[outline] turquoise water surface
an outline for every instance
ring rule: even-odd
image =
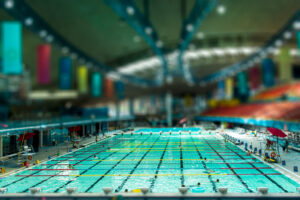
[[[71,153],[54,159],[13,175],[0,179],[0,187],[6,187],[9,193],[29,192],[30,187],[41,187],[43,192],[65,192],[66,187],[77,187],[77,191],[90,193],[101,192],[103,187],[112,187],[119,192],[130,191],[143,187],[149,187],[151,192],[178,192],[178,187],[183,185],[189,187],[191,192],[199,193],[210,192],[217,192],[217,187],[228,187],[229,192],[238,192],[247,193],[256,192],[256,187],[268,187],[270,193],[295,192],[299,184],[273,169],[268,165],[251,156],[247,156],[246,153],[231,143],[225,143],[224,140],[211,133],[202,133],[196,128],[191,128],[191,134],[183,131],[180,135],[178,130],[171,129],[173,134],[169,134],[170,129],[145,129],[136,131],[136,134],[130,134],[118,135],[106,140]],[[146,133],[150,131],[154,134],[140,134],[140,132]],[[166,131],[159,135],[160,130]]]

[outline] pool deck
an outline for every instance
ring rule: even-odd
[[[292,179],[300,183],[300,178],[299,173],[294,173],[292,172],[294,164],[295,165],[300,166],[300,161],[296,160],[295,157],[300,155],[297,152],[291,151],[287,153],[280,150],[281,152],[281,156],[282,160],[285,160],[287,165],[285,166],[280,165],[282,164],[272,164],[268,163],[270,166],[279,171],[283,174]],[[34,160],[38,159],[42,162],[46,161],[48,160],[49,152],[53,154],[52,158],[56,157],[57,152],[58,150],[60,151],[60,155],[63,155],[69,153],[69,148],[71,147],[71,143],[67,146],[59,146],[44,148],[35,156]],[[259,137],[255,137],[251,135],[242,135],[228,131],[226,133],[233,137],[234,137],[248,143],[248,145],[252,144],[254,149],[254,147],[258,147],[259,150],[261,145],[262,139]],[[82,145],[86,145],[91,144],[95,142],[95,137],[91,137],[89,138],[85,138],[79,143]],[[11,174],[27,168],[22,167],[24,168],[9,168],[7,173],[6,173],[1,176],[7,176]],[[221,134],[217,134],[217,137],[222,138]],[[242,149],[243,149],[244,146],[238,146]],[[257,158],[261,160],[263,160],[259,157],[255,156]],[[103,138],[105,137],[101,138],[101,139],[105,139],[107,137]],[[129,135],[129,132],[125,133]],[[194,195],[190,196],[194,198]],[[255,194],[253,197],[257,197]],[[219,132],[219,129],[218,131],[215,132]],[[295,195],[298,196],[298,194]],[[210,131],[213,132],[215,131]],[[72,149],[75,150],[77,149]]]
[[[144,195],[142,194],[136,194],[124,193],[120,193],[124,199],[137,199],[142,198],[165,199],[195,199],[199,198],[216,199],[214,198],[231,199],[239,198],[248,199],[264,199],[267,196],[265,195],[258,193],[254,193],[248,194],[244,196],[239,193],[233,194],[235,193],[226,194],[226,195],[218,193],[193,194],[191,193],[185,194],[175,193],[169,194],[153,193]],[[93,198],[104,199],[116,197],[118,196],[116,194],[112,194],[106,195],[102,193],[87,194],[83,193],[81,194],[74,194],[70,196],[67,194],[37,194],[33,196],[29,195],[17,194],[7,194],[5,195],[7,199],[19,198],[26,199],[38,199],[43,198],[52,199],[62,199],[66,198],[75,199],[84,199]],[[294,173],[291,171],[296,163],[300,165],[300,161],[295,162],[295,156],[299,156],[297,152],[290,151],[289,153],[281,152],[282,156],[282,160],[286,160],[287,164],[286,166],[281,166],[281,164],[273,164],[267,163],[272,167],[294,180],[300,183],[300,178],[299,173]],[[43,150],[37,154],[35,159],[40,158],[41,162],[49,160],[47,159],[50,151],[55,157],[58,149],[62,155],[69,153],[69,148],[71,145],[67,146],[59,146],[41,149]],[[248,135],[243,135],[230,133],[231,136],[253,145],[253,148],[257,146],[259,150],[261,140],[259,137],[255,137]],[[282,193],[276,193],[272,194],[268,194],[267,198],[272,199],[278,199],[276,198],[285,199],[283,198],[295,199],[299,198],[299,193],[292,193],[286,194]],[[95,136],[90,138],[86,138],[79,143],[87,145],[95,142]],[[6,177],[9,173],[13,173],[20,170],[20,168],[17,170],[12,168],[8,173],[4,174]],[[223,135],[222,137],[221,134],[217,134],[217,138],[223,139]],[[243,146],[238,146],[243,150]],[[260,157],[254,156],[259,159],[262,160]],[[21,168],[22,170],[27,168]],[[104,137],[100,139],[105,139]]]
[[[300,172],[294,172],[293,170],[294,166],[297,166],[300,170],[300,161],[299,156],[300,158],[300,153],[292,150],[290,150],[287,152],[283,152],[281,147],[280,146],[279,150],[281,161],[285,161],[287,165],[282,165],[282,163],[268,163],[269,165],[282,173],[288,177],[291,178],[299,183],[300,183]],[[226,131],[226,135],[227,134],[245,143],[248,143],[248,149],[250,144],[251,145],[253,146],[253,150],[255,148],[264,150],[265,146],[265,139],[260,136],[254,137],[256,136],[245,134],[241,134],[235,133],[231,131]],[[262,157],[261,157],[254,155],[258,159],[262,160]],[[244,149],[244,145],[241,145],[240,148]]]
[[[47,146],[41,147],[39,152],[38,152],[34,155],[29,167],[34,166],[37,159],[40,163],[44,162],[48,160],[50,155],[52,159],[53,158],[69,153],[72,148],[72,150],[73,151],[78,149],[80,148],[73,148],[71,143],[66,144],[65,142],[64,144],[60,144],[55,146]],[[4,162],[4,164],[3,165],[1,161],[1,167],[5,167],[6,172],[4,174],[0,174],[0,177],[8,176],[8,175],[27,169],[26,167],[20,167],[16,164],[17,160],[18,159],[14,158]],[[79,144],[81,146],[86,146],[95,143],[95,136],[90,136],[92,137],[88,137],[82,138]],[[105,137],[101,137],[103,138],[99,138],[99,140],[107,138]]]

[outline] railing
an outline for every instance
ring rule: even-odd
[[[12,135],[16,135],[23,134],[25,130],[26,131],[31,131],[37,129],[42,130],[50,128],[57,128],[74,126],[79,125],[84,125],[102,122],[123,121],[132,120],[135,118],[132,116],[126,116],[122,117],[104,118],[98,118],[90,119],[92,118],[71,119],[61,119],[49,121],[41,121],[21,122],[8,122],[6,123],[8,127],[6,127],[0,128],[0,135]]]
[[[116,200],[120,199],[125,200],[139,199],[168,200],[180,200],[195,199],[218,200],[230,200],[228,199],[242,200],[246,199],[257,200],[271,199],[278,200],[283,200],[287,199],[292,200],[300,199],[300,193],[273,193],[269,194],[257,193],[248,193],[250,194],[242,193],[230,193],[226,194],[218,193],[208,193],[198,194],[194,193],[189,194],[189,193],[185,194],[167,193],[153,193],[149,194],[137,193],[108,194],[100,193],[76,193],[68,192],[63,194],[61,193],[50,193],[42,194],[44,193],[28,194],[21,193],[11,194],[4,194],[0,195],[0,199],[13,200],[11,199],[38,200],[42,199],[53,200],[63,199],[74,200],[83,200],[88,199],[107,200],[116,199]]]

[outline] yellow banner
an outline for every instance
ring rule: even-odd
[[[79,93],[87,93],[88,91],[88,70],[86,66],[79,66],[77,69],[77,80]]]
[[[188,107],[192,106],[193,102],[192,96],[188,94],[186,95],[185,95],[184,99],[184,103],[186,107]]]
[[[291,64],[292,60],[290,53],[290,49],[288,48],[281,48],[280,51],[278,58],[279,64],[279,78],[281,82],[290,82],[292,79],[292,68]]]
[[[234,88],[233,84],[234,84],[233,78],[227,78],[225,81],[225,93],[226,99],[232,99],[233,97],[233,86]]]

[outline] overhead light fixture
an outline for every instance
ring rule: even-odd
[[[163,45],[162,41],[158,40],[156,43],[156,46],[159,48],[161,48]]]
[[[129,6],[126,8],[126,10],[127,14],[132,15],[130,16],[134,15],[135,11],[133,7]]]
[[[283,43],[282,40],[279,39],[275,41],[275,45],[278,47],[282,46]]]
[[[27,17],[24,22],[26,26],[31,26],[33,23],[33,19],[31,17]]]
[[[295,21],[293,24],[293,28],[296,30],[300,30],[300,21]]]
[[[237,48],[229,47],[231,48],[227,48],[227,52],[232,55],[237,55],[238,53],[238,52]]]
[[[190,32],[193,31],[194,27],[192,24],[188,24],[186,27],[186,30]]]
[[[226,7],[223,5],[219,5],[217,8],[217,10],[218,14],[222,15],[226,13]]]
[[[290,55],[295,56],[299,56],[300,55],[300,51],[297,49],[291,49],[290,51]]]
[[[40,37],[44,38],[45,37],[47,36],[47,31],[45,30],[41,30],[39,33]]]
[[[211,57],[211,54],[209,50],[204,49],[200,51],[199,50],[199,54],[205,57]]]
[[[120,80],[121,77],[119,76],[121,75],[115,72],[108,72],[110,73],[106,74],[106,78],[108,78],[114,80]]]
[[[278,55],[280,51],[277,47],[276,49],[274,49],[272,53],[275,55]]]
[[[14,7],[14,1],[12,0],[6,0],[4,4],[4,7],[8,9],[10,9]]]
[[[225,53],[223,49],[219,48],[215,48],[211,50],[213,51],[212,52],[216,54],[218,56],[223,56]]]
[[[253,49],[252,51],[252,48],[248,47],[243,47],[242,49],[241,47],[241,52],[247,55],[252,53]]]
[[[145,30],[146,34],[151,35],[153,31],[151,27],[146,27]]]
[[[62,47],[62,52],[63,54],[67,54],[69,52],[69,48],[67,47]]]
[[[48,35],[46,38],[46,41],[50,43],[54,40],[54,37],[52,35]]]
[[[285,39],[290,39],[292,37],[292,33],[289,31],[284,32],[284,35],[283,35]]]
[[[204,39],[204,33],[203,32],[199,32],[196,34],[196,38],[199,39]]]

